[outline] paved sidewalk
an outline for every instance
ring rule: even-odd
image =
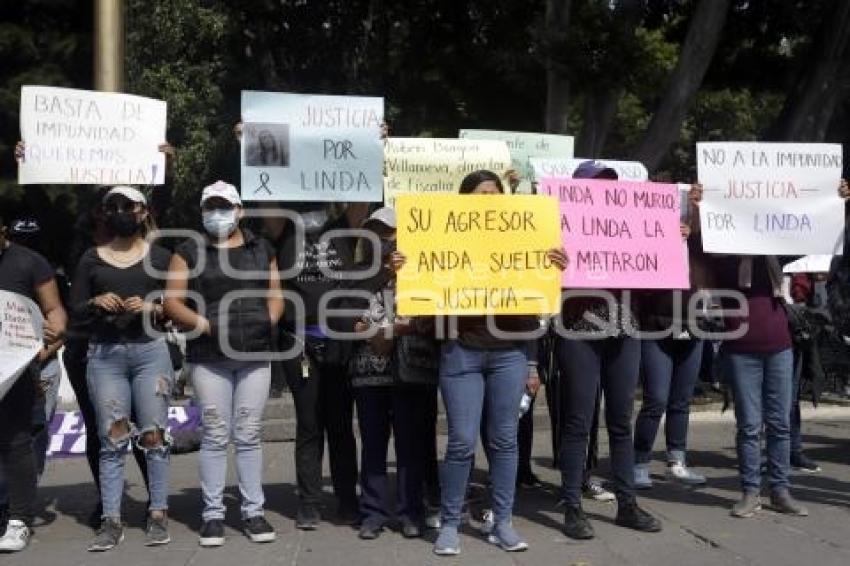
[[[237,491],[229,489],[228,543],[221,549],[200,549],[197,544],[200,502],[196,453],[173,457],[171,545],[153,550],[142,546],[145,492],[132,459],[128,459],[130,478],[124,516],[129,525],[125,542],[112,552],[95,556],[84,551],[93,532],[85,525],[96,499],[83,458],[51,462],[40,495],[44,508],[31,548],[17,555],[0,555],[0,565],[65,566],[85,565],[160,566],[173,565],[244,566],[259,564],[338,566],[450,564],[607,565],[687,566],[740,564],[772,566],[825,565],[850,565],[850,418],[842,420],[839,416],[805,423],[809,454],[824,466],[822,474],[794,474],[795,492],[810,508],[811,518],[789,518],[767,511],[752,520],[732,519],[727,512],[738,493],[734,461],[734,429],[730,421],[693,423],[691,462],[709,477],[709,487],[697,491],[663,482],[661,463],[655,463],[657,486],[640,497],[643,504],[665,521],[662,534],[640,534],[613,526],[614,505],[587,502],[586,509],[594,520],[598,539],[580,543],[567,540],[559,531],[561,517],[554,500],[559,475],[549,467],[550,439],[548,432],[538,433],[534,447],[536,470],[545,483],[543,488],[519,492],[515,525],[532,546],[528,552],[510,555],[486,544],[471,527],[462,536],[462,556],[443,560],[431,554],[432,533],[427,540],[405,540],[396,532],[385,532],[378,541],[361,542],[351,528],[324,523],[316,532],[304,533],[294,530],[293,518],[296,502],[294,490],[293,443],[266,444],[265,467],[269,519],[279,532],[278,542],[254,546],[238,532]],[[327,509],[333,511],[332,498],[327,496]],[[606,476],[605,462],[599,475]]]

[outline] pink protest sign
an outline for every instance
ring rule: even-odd
[[[564,288],[631,289],[680,289],[689,287],[689,278],[686,248],[680,233],[680,194],[677,185],[640,182],[555,178],[541,179],[540,193],[560,198],[562,240],[570,260],[562,281]]]

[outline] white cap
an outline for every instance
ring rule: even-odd
[[[146,206],[147,202],[146,198],[142,192],[132,187],[126,186],[115,186],[104,195],[102,202],[105,203],[113,196],[118,195],[125,197],[132,202],[141,204]]]
[[[396,221],[396,213],[394,209],[390,207],[381,207],[373,212],[363,223],[364,226],[370,222],[376,221],[381,223],[392,229],[396,229],[397,224]]]
[[[201,199],[201,207],[209,198],[221,198],[231,203],[231,204],[241,206],[242,202],[239,194],[237,190],[234,186],[223,181],[219,180],[203,189]]]

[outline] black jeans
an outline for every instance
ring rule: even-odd
[[[394,516],[399,519],[406,518],[416,523],[424,520],[423,501],[423,485],[428,438],[427,416],[428,410],[427,386],[398,385],[394,386],[369,386],[355,388],[355,398],[362,446],[361,457],[361,486],[360,509],[364,522],[376,527],[383,526]],[[389,505],[389,485],[387,471],[387,460],[388,446],[391,431],[393,436],[397,463],[396,486],[396,512],[392,512]]]
[[[322,360],[315,353],[321,346],[321,342],[308,337],[309,376],[302,377],[302,358],[298,357],[283,362],[285,370],[287,383],[293,396],[296,412],[296,431],[295,462],[297,482],[300,500],[305,504],[318,505],[321,494],[322,469],[325,435],[327,435],[332,482],[335,494],[341,506],[356,508],[358,504],[356,492],[357,476],[356,444],[353,431],[353,419],[354,403],[349,380],[344,366]]]
[[[34,513],[37,480],[32,433],[32,414],[36,396],[33,376],[28,369],[18,379],[0,402],[0,472],[6,483],[9,498],[8,519],[21,521],[31,526]]]
[[[99,460],[100,456],[100,441],[97,424],[96,411],[90,397],[86,376],[87,362],[87,342],[69,342],[65,346],[62,359],[68,378],[76,397],[78,405],[84,421],[86,433],[86,457],[95,483],[99,492],[100,486]],[[148,483],[147,464],[144,452],[135,443],[131,443],[134,456],[147,487]]]
[[[578,506],[581,502],[581,489],[585,474],[585,460],[587,455],[590,432],[596,406],[597,394],[600,384],[606,400],[605,415],[609,438],[614,491],[620,504],[634,502],[634,456],[631,424],[634,396],[639,374],[640,341],[627,337],[598,340],[557,340],[556,350],[563,377],[562,436],[559,460],[562,473],[562,495],[566,504]]]

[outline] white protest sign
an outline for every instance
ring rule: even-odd
[[[545,157],[568,158],[573,157],[574,145],[574,138],[570,136],[542,133],[470,129],[461,129],[459,133],[459,138],[484,140],[494,140],[506,142],[511,156],[512,166],[519,173],[521,180],[516,192],[523,193],[532,193],[532,183],[535,178],[529,158],[536,157]]]
[[[729,142],[697,143],[698,178],[705,192],[700,207],[703,247],[706,252],[759,255],[791,255],[840,254],[843,242],[844,207],[837,193],[842,170],[842,147],[835,144]]]
[[[39,308],[33,301],[21,295],[5,291],[0,291],[0,398],[1,400],[42,348],[43,334],[43,318]]]
[[[785,265],[783,268],[783,273],[829,273],[834,256],[830,255],[808,255]]]
[[[148,185],[164,183],[165,157],[157,146],[166,141],[166,105],[164,101],[126,94],[40,86],[22,86],[21,91],[20,116],[21,139],[26,145],[24,160],[19,163],[18,183],[23,184],[55,184]]]
[[[380,135],[383,118],[383,99],[378,97],[309,95],[253,91],[242,91],[242,111],[241,194],[245,201],[326,201],[369,202],[381,201],[383,196],[383,146]]]
[[[605,166],[613,169],[617,172],[619,180],[639,182],[646,182],[649,178],[647,169],[642,163],[634,161],[623,161],[603,159],[591,160],[592,159],[574,157],[569,159],[559,158],[532,157],[530,161],[536,181],[547,178],[572,178],[574,172],[579,165],[586,161],[595,161]]]

